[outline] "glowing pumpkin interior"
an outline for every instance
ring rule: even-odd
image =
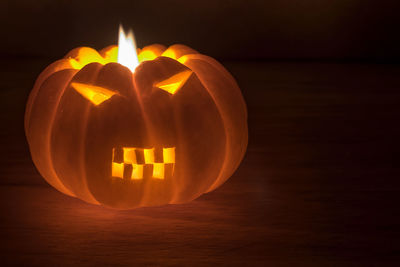
[[[86,65],[94,62],[99,63],[103,65],[110,63],[118,63],[118,46],[110,46],[104,49],[99,53],[93,49],[87,47],[83,47],[76,51],[72,50],[75,52],[73,58],[72,56],[67,58],[72,68],[76,69],[80,69]],[[163,47],[160,45],[153,45],[143,48],[145,49],[137,49],[137,54],[138,62],[141,63],[147,61],[153,60],[161,56],[171,58],[183,64],[188,59],[185,55],[178,57],[175,51],[179,47],[172,47],[162,52]],[[182,51],[179,52],[178,55],[182,53]],[[186,49],[191,49],[186,47]]]

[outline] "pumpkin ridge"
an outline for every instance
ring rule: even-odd
[[[220,125],[222,123],[223,132],[223,136],[225,140],[224,145],[224,160],[221,165],[221,170],[226,157],[226,143],[227,145],[226,139],[227,137],[225,129],[224,120],[218,107],[213,97],[210,93],[208,89],[198,76],[196,72],[191,69],[190,67],[185,65],[185,66],[193,71],[192,77],[191,79],[195,79],[198,81],[205,92],[213,107],[215,107],[216,113],[215,115],[218,117]],[[169,203],[171,204],[182,203],[195,199],[207,192],[207,188],[209,188],[219,176],[219,171],[217,175],[213,175],[214,179],[209,179],[211,181],[201,187],[203,189],[199,189],[192,194],[190,198],[184,200],[180,200],[182,192],[175,189],[175,193],[173,197]],[[178,117],[175,121],[177,129],[177,135],[185,131],[185,124]],[[180,113],[176,111],[177,106],[174,104],[174,112]],[[179,137],[178,140],[182,137]],[[182,190],[182,188],[179,189]]]
[[[72,81],[83,68],[82,68],[75,73],[63,89],[57,102],[57,104],[55,108],[55,114],[51,122],[51,126],[49,130],[49,143],[53,135],[54,125],[54,121],[58,112],[59,106],[61,102],[62,97],[64,96],[65,92],[70,86],[71,81]],[[90,201],[87,202],[98,204],[100,203],[94,197],[86,185],[86,189],[85,191],[89,193],[89,199],[94,200],[94,202]],[[55,166],[53,164],[53,155],[52,151],[50,151],[51,155],[51,162],[52,166],[56,173],[57,173]],[[74,190],[70,189],[73,193],[75,197],[78,197],[78,195]],[[96,76],[100,70],[102,66],[96,70]],[[61,179],[59,179],[64,186],[66,187]],[[83,196],[83,199],[87,199],[87,197]],[[89,103],[88,104],[87,108],[90,108]],[[86,172],[82,172],[85,174],[85,179],[86,177]],[[92,64],[91,62],[87,65]],[[51,145],[50,143],[50,147],[52,147]],[[88,117],[87,115],[86,118]],[[85,181],[86,183],[86,178]]]
[[[39,92],[39,90],[45,81],[49,79],[49,77],[59,72],[67,69],[73,69],[72,66],[69,68],[66,65],[68,65],[69,61],[63,58],[58,60],[54,62],[48,66],[40,73],[38,78],[37,78],[33,87],[33,89],[29,95],[28,100],[25,111],[25,116],[24,120],[25,132],[28,128],[27,124],[30,120],[31,111],[34,104],[37,96]],[[65,66],[64,63],[66,64]]]
[[[69,79],[69,80],[62,89],[60,94],[57,100],[57,104],[54,108],[54,112],[49,123],[51,125],[48,130],[48,137],[49,137],[47,141],[48,142],[50,157],[49,163],[54,171],[55,175],[61,185],[62,184],[66,190],[68,190],[72,196],[76,197],[76,196],[75,192],[66,186],[63,181],[59,176],[54,165],[51,150],[51,142],[52,134],[54,123],[55,117],[56,119],[57,112],[61,99],[63,96],[65,91],[69,86],[70,83],[75,76],[77,72]],[[53,75],[58,72],[55,72]]]
[[[207,65],[207,69],[213,69],[214,74],[216,72],[220,74],[219,76],[223,77],[227,82],[233,86],[237,87],[238,84],[234,83],[233,77],[221,66],[220,68],[220,63],[214,59],[202,54],[193,54],[193,56],[188,58],[185,63],[189,60],[197,60]],[[232,164],[230,168],[227,164],[231,161],[227,161],[228,157],[224,157],[224,164],[221,170],[222,174],[217,178],[207,191],[208,192],[215,189],[226,181],[234,172],[243,158],[245,149],[243,149],[240,157],[238,157],[235,164]],[[220,113],[226,113],[227,111],[225,110],[220,102],[221,100],[216,98],[209,87],[206,87],[207,91],[209,92],[217,106]],[[228,122],[225,120],[227,119],[224,115],[224,127],[226,134],[226,141],[227,143],[226,150],[227,156],[230,148],[229,144],[229,140],[233,140],[233,137],[229,135],[228,126],[227,127]],[[245,122],[247,121],[247,111],[244,104],[242,107],[245,112],[246,117]],[[242,136],[241,140],[245,141],[247,144],[247,136]],[[204,79],[198,76],[200,81]],[[191,64],[196,65],[196,61]],[[228,75],[226,79],[224,76]],[[224,112],[220,111],[224,110]],[[247,122],[246,127],[247,129]]]
[[[222,124],[223,124],[225,140],[224,150],[224,160],[219,170],[219,172],[215,180],[211,182],[210,187],[209,185],[205,191],[206,192],[208,192],[220,178],[221,175],[224,168],[226,164],[227,155],[228,151],[228,133],[226,123],[224,118],[222,115],[221,110],[222,108],[217,103],[213,94],[211,93],[209,88],[204,83],[198,75],[196,73],[196,77],[197,77],[199,81],[206,90],[208,94],[212,100],[218,111],[218,113],[221,118]]]
[[[54,177],[56,181],[54,182],[60,186],[61,186],[61,190],[66,192],[68,195],[75,196],[73,192],[67,187],[65,185],[60,178],[57,173],[53,164],[53,162],[51,157],[50,155],[48,164],[50,165],[49,168],[51,168],[51,171],[54,176]],[[52,124],[55,118],[57,109],[58,104],[54,107],[54,111],[49,119],[47,123],[51,126],[48,128],[47,135],[48,137],[46,141],[47,145],[49,149],[48,153],[50,153],[51,149],[51,143],[50,145]],[[37,99],[37,97],[40,93],[43,85],[56,74],[59,73],[65,70],[61,70],[49,75],[48,76],[44,81],[41,82],[41,83],[34,100],[32,102],[32,108],[35,103]],[[75,75],[72,75],[69,79],[70,82]],[[28,123],[28,128],[31,119],[29,116]],[[65,90],[68,85],[67,83],[64,88],[61,90]],[[61,99],[63,93],[59,93]],[[46,180],[48,183],[50,182]],[[41,92],[44,93],[46,92]]]
[[[138,82],[136,81],[136,77],[137,76],[133,75],[132,79],[134,87],[134,92],[138,101],[140,108],[141,116],[145,119],[143,119],[145,127],[145,131],[146,131],[148,136],[147,137],[148,140],[154,140],[156,139],[153,134],[152,128],[154,128],[151,124],[148,114],[146,113],[146,109],[143,103],[143,97],[141,93],[139,90]],[[139,206],[146,206],[146,201],[147,203],[146,197],[151,189],[149,182],[148,184],[144,185],[143,192],[143,193],[139,202]],[[144,61],[139,64],[146,64],[145,61]],[[156,142],[151,141],[148,143],[152,143],[154,144]],[[158,56],[153,60],[157,60]],[[167,202],[170,203],[171,199]]]

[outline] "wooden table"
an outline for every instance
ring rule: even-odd
[[[64,195],[49,186],[40,176],[31,161],[23,130],[24,106],[36,76],[51,61],[39,59],[3,59],[0,65],[0,137],[2,149],[0,159],[0,204],[1,264],[48,265],[155,265],[172,265],[195,266],[199,265],[292,266],[400,266],[400,203],[399,138],[400,67],[395,65],[371,64],[344,64],[305,62],[226,62],[226,67],[236,76],[248,104],[249,118],[249,147],[245,158],[237,172],[220,188],[188,204],[123,211],[117,211],[91,205]]]

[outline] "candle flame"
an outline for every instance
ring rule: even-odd
[[[132,30],[129,30],[128,34],[126,35],[122,26],[120,24],[119,29],[118,51],[118,58],[117,62],[129,68],[132,72],[132,73],[135,72],[135,68],[139,65],[138,57],[136,51],[136,45],[134,37]]]

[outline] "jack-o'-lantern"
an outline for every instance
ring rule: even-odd
[[[243,157],[247,146],[247,111],[241,92],[231,75],[215,60],[183,45],[173,45],[167,49],[161,45],[153,45],[129,52],[133,45],[121,32],[119,47],[111,46],[99,51],[85,47],[74,49],[64,58],[53,63],[40,74],[28,99],[25,117],[25,130],[33,161],[40,173],[48,183],[65,194],[79,198],[90,203],[121,209],[187,202],[218,187],[233,174]]]

